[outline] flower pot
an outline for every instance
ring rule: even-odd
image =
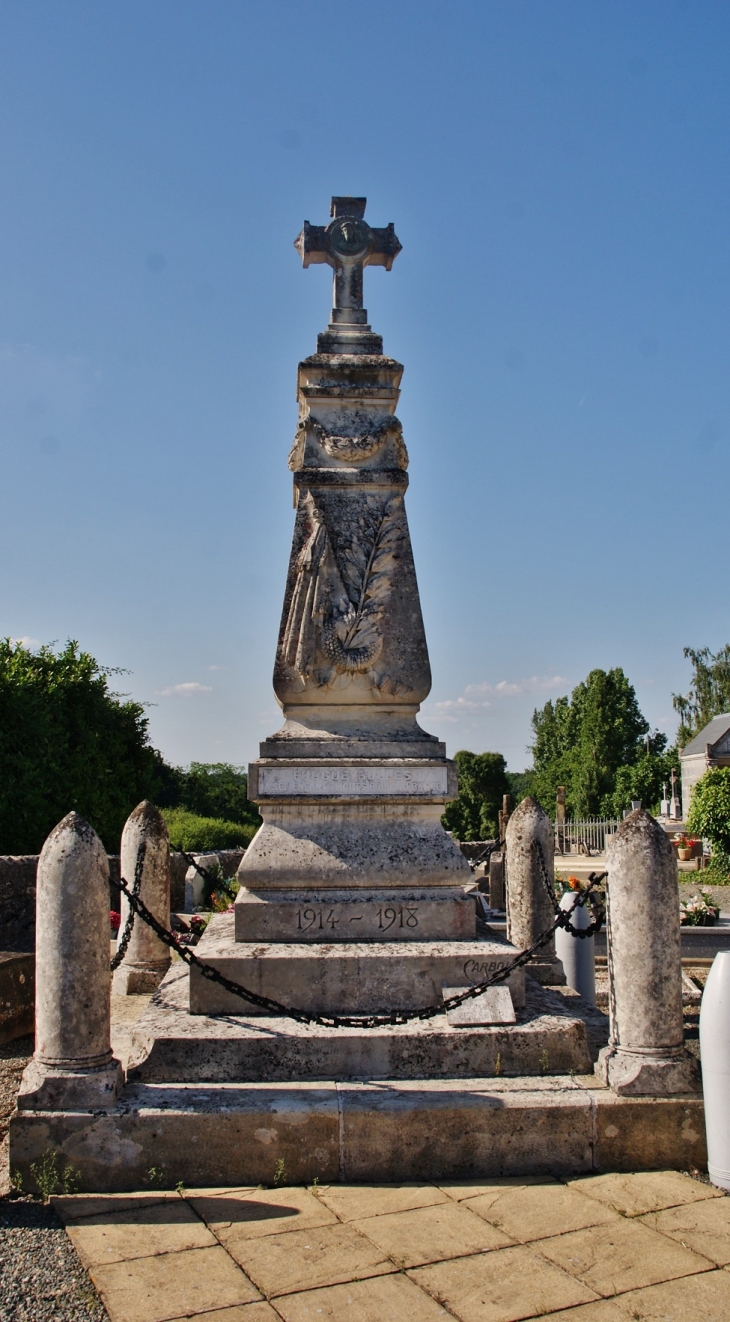
[[[692,852],[691,848],[678,848],[677,852],[679,860],[686,861],[691,860]]]

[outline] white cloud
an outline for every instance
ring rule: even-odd
[[[11,638],[10,642],[21,646],[27,650],[33,650],[41,646],[41,641],[29,636],[23,636],[18,638]]]
[[[495,700],[518,697],[529,694],[546,694],[566,686],[568,682],[563,676],[535,676],[517,681],[502,680],[495,685],[484,682],[467,686],[457,698],[433,703],[430,708],[446,722],[455,723],[463,716],[482,712],[492,707]]]
[[[172,695],[185,696],[191,696],[195,694],[212,692],[212,687],[195,682],[184,682],[161,690],[157,690],[156,693],[161,696],[168,696]]]

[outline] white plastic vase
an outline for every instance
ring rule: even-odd
[[[711,1182],[721,1188],[730,1189],[730,951],[722,951],[716,955],[707,980],[701,1003],[700,1022],[700,1045],[708,1156],[708,1171]]]
[[[592,1004],[595,1004],[595,944],[593,936],[586,938],[575,938],[562,928],[557,928],[555,935],[556,954],[561,961],[565,972],[567,984]],[[577,930],[584,930],[591,925],[593,915],[587,904],[574,908],[570,925]],[[579,893],[575,891],[567,891],[560,900],[560,909],[570,910],[574,904]]]

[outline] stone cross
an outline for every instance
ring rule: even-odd
[[[305,268],[311,264],[326,263],[334,269],[334,285],[332,323],[367,323],[367,313],[363,306],[363,270],[366,265],[382,265],[389,271],[402,246],[394,232],[393,222],[382,228],[371,228],[364,219],[366,198],[332,197],[330,210],[331,222],[326,226],[315,226],[306,221],[294,244],[300,254]]]

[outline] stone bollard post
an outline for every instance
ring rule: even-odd
[[[660,1096],[684,1094],[698,1089],[697,1065],[684,1046],[680,934],[676,859],[666,833],[646,810],[638,809],[625,818],[607,845],[607,939],[610,1023],[609,1045],[601,1051],[595,1069],[600,1078],[618,1094]]]
[[[73,811],[56,826],[44,844],[38,863],[36,894],[36,1000],[34,1057],[23,1074],[18,1100],[18,1110],[95,1110],[113,1106],[123,1079],[120,1063],[113,1058],[110,1039],[109,874],[106,852],[94,829]]]
[[[542,877],[538,854],[533,842],[537,842],[541,849],[549,880],[554,881],[554,830],[549,818],[534,798],[528,796],[519,805],[509,819],[506,831],[507,938],[520,950],[530,947],[555,919],[554,910]],[[525,970],[542,985],[565,985],[565,975],[555,950],[555,940],[552,936]]]
[[[492,853],[489,862],[489,899],[490,907],[498,911],[503,911],[505,906],[504,861],[504,852],[500,850]]]
[[[163,817],[154,804],[145,800],[134,809],[125,823],[122,835],[120,856],[121,874],[129,885],[133,884],[140,846],[144,843],[145,847],[141,878],[140,899],[160,922],[167,927],[170,920],[170,856],[168,832]],[[127,995],[152,992],[159,986],[171,963],[171,952],[137,915],[124,959],[114,973],[112,989],[115,994]],[[117,942],[122,941],[129,911],[129,900],[121,893],[121,920]]]

